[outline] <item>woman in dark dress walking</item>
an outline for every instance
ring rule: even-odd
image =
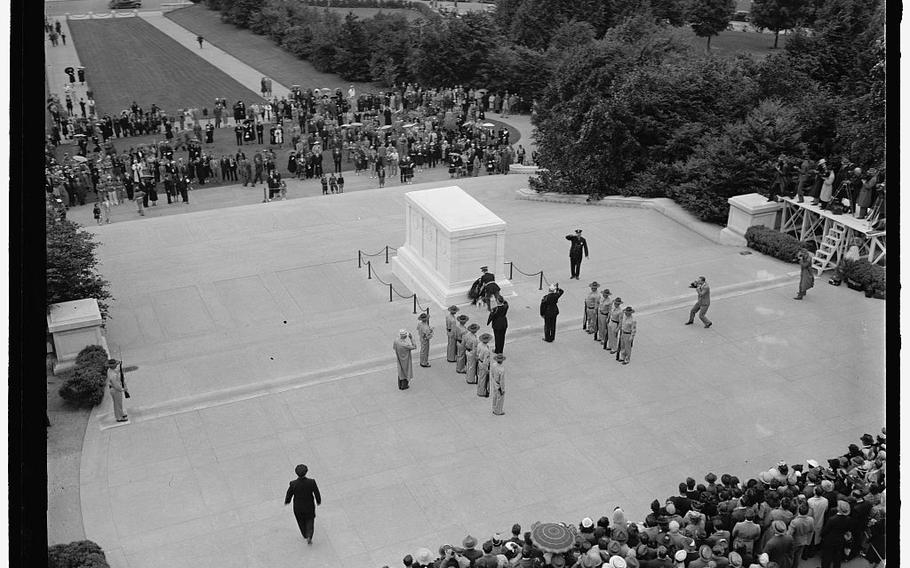
[[[294,514],[303,537],[307,540],[307,544],[311,546],[314,529],[315,513],[316,506],[321,504],[321,496],[315,480],[306,477],[308,470],[307,465],[299,464],[295,469],[298,478],[290,482],[285,501],[285,505],[289,504],[293,498],[293,506]]]

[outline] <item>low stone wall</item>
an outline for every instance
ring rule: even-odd
[[[654,210],[679,223],[693,231],[717,244],[731,245],[721,234],[722,227],[709,223],[703,222],[668,198],[649,198],[610,196],[595,200],[589,200],[589,194],[575,194],[571,195],[552,192],[538,192],[528,188],[523,188],[516,191],[516,198],[526,200],[596,206],[641,208]]]
[[[535,165],[531,165],[511,164],[509,168],[509,172],[513,173],[529,175],[535,175],[541,172],[546,170]]]

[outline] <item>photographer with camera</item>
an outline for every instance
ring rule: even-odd
[[[711,327],[712,323],[705,315],[710,305],[710,288],[704,276],[700,276],[688,286],[697,290],[697,301],[690,311],[690,316],[685,325],[689,325],[693,324],[695,316],[697,312],[705,328]]]

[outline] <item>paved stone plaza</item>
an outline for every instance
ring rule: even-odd
[[[630,519],[642,520],[651,499],[669,496],[684,477],[729,472],[746,479],[782,459],[792,463],[833,456],[865,431],[874,432],[884,424],[884,303],[819,279],[804,302],[794,302],[795,266],[713,243],[653,210],[527,202],[514,196],[528,178],[510,175],[459,180],[459,185],[508,223],[505,257],[527,273],[542,270],[566,289],[555,344],[543,344],[537,280],[516,275],[506,348],[508,378],[504,417],[492,416],[490,399],[480,399],[442,356],[444,334],[443,309],[431,305],[431,323],[436,329],[430,370],[417,367],[410,391],[397,391],[391,343],[400,327],[416,327],[411,302],[388,302],[388,290],[357,268],[357,249],[373,252],[404,242],[403,193],[450,183],[440,182],[125,221],[95,228],[104,273],[116,298],[106,330],[113,353],[139,369],[128,374],[130,423],[114,426],[109,399],[93,412],[85,435],[80,484],[85,536],[101,544],[114,568],[175,567],[394,566],[418,547],[460,542],[467,533],[484,538],[517,522],[528,528],[536,520],[573,522],[623,506]],[[593,278],[639,309],[639,331],[630,366],[620,366],[581,330],[581,300]],[[307,548],[283,499],[296,463],[307,463],[323,494],[313,546]],[[709,315],[714,327],[682,326],[695,295],[687,285],[698,274],[706,275],[715,295]],[[578,282],[568,280],[568,232],[582,227],[592,250]],[[374,256],[379,276],[389,282],[391,268]],[[464,311],[484,325],[485,313],[467,305]]]

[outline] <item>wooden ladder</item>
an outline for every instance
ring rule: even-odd
[[[840,246],[846,232],[846,228],[841,223],[833,223],[825,234],[820,244],[813,257],[812,265],[816,272],[816,276],[820,276],[825,271],[836,267],[836,263],[832,262],[832,258]]]

